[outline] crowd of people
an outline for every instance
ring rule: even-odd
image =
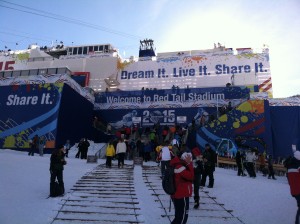
[[[87,138],[82,138],[78,144],[77,146],[78,150],[77,154],[75,156],[76,158],[87,159],[88,147],[89,149],[90,144]]]
[[[200,205],[200,200],[199,189],[205,187],[214,188],[214,173],[217,160],[217,154],[208,143],[202,150],[196,143],[196,127],[194,122],[191,126],[185,129],[179,126],[167,127],[154,126],[153,128],[147,128],[142,131],[137,128],[128,130],[125,126],[124,129],[117,132],[115,138],[108,143],[106,149],[106,168],[112,168],[112,160],[117,157],[118,163],[118,168],[123,169],[125,158],[132,159],[135,157],[142,157],[144,162],[152,161],[156,161],[160,169],[160,176],[163,181],[165,177],[166,170],[173,166],[174,169],[175,193],[171,195],[175,210],[175,217],[171,223],[187,223],[189,206],[189,198],[193,196],[194,202],[194,209],[198,209]],[[256,178],[256,168],[255,163],[259,161],[259,170],[263,175],[276,180],[273,167],[274,161],[273,157],[264,153],[258,153],[257,150],[237,151],[235,159],[238,170],[237,176],[246,176],[245,169],[249,177]],[[66,163],[65,157],[68,157],[68,153],[71,147],[70,141],[68,139],[66,144],[53,151],[50,161],[50,196],[56,196],[55,184],[56,182],[59,189],[60,195],[64,194],[63,170]],[[297,200],[298,206],[298,210],[296,216],[296,223],[299,223],[300,217],[300,184],[298,184],[300,175],[300,155],[299,151],[295,151],[295,156],[285,161],[285,165],[288,170],[287,175],[291,189],[291,194]],[[88,139],[84,138],[77,144],[78,150],[76,158],[86,159],[89,145]],[[40,140],[36,135],[31,143],[32,150],[38,147]],[[208,186],[206,184],[208,176]]]
[[[238,170],[237,176],[246,176],[245,171],[246,170],[249,176],[249,177],[256,178],[256,163],[260,164],[259,165],[259,169],[258,169],[263,175],[264,176],[268,176],[269,179],[273,179],[276,180],[273,166],[274,162],[273,157],[272,155],[267,155],[266,152],[260,153],[255,149],[254,150],[242,151],[238,151],[235,158]]]
[[[155,125],[154,127],[142,129],[137,127],[130,128],[125,126],[115,133],[116,139],[110,142],[106,152],[107,158],[106,166],[111,168],[111,161],[116,155],[118,159],[118,167],[122,169],[122,163],[117,151],[118,145],[125,142],[126,148],[124,155],[127,159],[132,159],[135,157],[142,157],[144,162],[152,161],[156,161],[160,167],[161,171],[161,177],[163,180],[166,169],[171,166],[175,166],[175,172],[176,176],[175,181],[178,186],[176,194],[172,196],[175,209],[175,220],[171,223],[179,223],[178,220],[187,220],[188,206],[189,197],[193,196],[195,209],[199,208],[200,202],[199,189],[206,186],[208,176],[208,188],[214,188],[214,176],[215,166],[217,162],[217,155],[210,145],[206,143],[205,148],[201,149],[196,142],[196,132],[197,128],[194,121],[191,126],[187,128],[183,128],[175,125],[170,127]],[[246,172],[249,177],[256,178],[256,170],[255,165],[256,161],[260,161],[260,171],[271,179],[275,179],[273,166],[274,160],[271,155],[268,156],[264,153],[258,154],[256,150],[243,151],[245,152],[238,151],[236,155],[236,160],[239,176],[246,176]],[[184,190],[180,190],[184,185],[184,189],[193,188],[193,192],[187,194]],[[186,156],[187,152],[191,157],[193,162],[186,162]],[[115,148],[111,154],[111,147]],[[190,174],[194,178],[189,178]],[[194,169],[191,171],[191,166]]]
[[[126,127],[116,132],[116,138],[109,142],[106,149],[106,167],[112,168],[112,161],[115,156],[118,160],[118,168],[123,168],[124,162],[124,157],[131,159],[135,157],[142,157],[144,162],[152,161],[156,161],[160,169],[160,176],[162,180],[165,178],[166,169],[174,167],[176,191],[171,197],[175,208],[175,217],[172,223],[186,223],[188,218],[189,202],[189,198],[194,194],[194,208],[198,209],[200,205],[200,199],[199,190],[206,186],[206,180],[208,176],[208,188],[214,188],[214,177],[215,165],[217,161],[217,155],[208,143],[202,151],[196,143],[196,127],[194,122],[191,126],[185,129],[179,126],[166,127],[161,127],[157,125],[152,128],[148,128],[141,130],[137,128],[131,129]]]
[[[37,150],[39,151],[39,155],[42,156],[44,155],[44,150],[46,143],[46,138],[44,136],[38,137],[40,136],[36,135],[29,141],[29,144],[30,148],[28,154],[30,156],[34,156],[35,151]]]

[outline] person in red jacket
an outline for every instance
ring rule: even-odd
[[[296,215],[296,219],[295,223],[298,224],[300,223],[299,220],[300,222],[300,151],[295,151],[294,153],[294,157],[291,158],[286,165],[287,169],[288,169],[287,173],[288,181],[289,182],[291,195],[295,198],[297,202],[298,210]]]
[[[177,156],[170,161],[170,166],[174,166],[176,192],[171,197],[174,204],[175,210],[175,217],[171,224],[183,224],[187,223],[188,218],[189,204],[189,197],[192,197],[193,187],[192,187],[194,176],[194,172],[192,160],[192,154],[186,152],[182,154],[181,159]]]

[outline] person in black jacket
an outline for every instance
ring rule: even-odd
[[[244,173],[243,164],[244,160],[244,156],[242,155],[240,151],[237,151],[236,156],[236,161],[238,169],[238,174],[236,175],[241,176],[246,176]]]
[[[38,135],[35,135],[33,139],[31,140],[30,141],[30,150],[28,154],[29,156],[31,156],[29,155],[34,156],[34,152],[38,149],[38,145],[39,139]]]
[[[209,183],[208,188],[213,188],[214,184],[214,176],[213,174],[215,170],[215,165],[217,156],[214,150],[213,151],[211,147],[209,144],[205,144],[205,151],[203,152],[203,156],[204,168],[201,181],[201,186],[205,186],[207,176],[209,176]]]
[[[64,149],[64,146],[62,145],[53,151],[53,152],[50,158],[50,175],[51,173],[50,182],[50,197],[52,197],[57,196],[55,190],[55,186],[56,178],[60,187],[61,195],[63,195],[65,190],[64,188],[63,175],[64,165],[66,165]]]
[[[87,139],[86,137],[83,142],[81,147],[82,147],[81,153],[82,151],[81,155],[81,159],[87,159],[88,147],[89,149],[90,144]]]
[[[82,159],[87,159],[87,156],[88,148],[90,145],[90,144],[87,139],[88,138],[83,138],[85,139],[81,139],[80,142],[79,141],[77,148],[78,146],[78,151],[75,157],[78,158],[80,157]]]
[[[200,204],[200,199],[199,190],[201,179],[201,175],[203,171],[203,169],[202,158],[200,149],[197,147],[196,147],[192,149],[193,160],[194,174],[194,178],[193,182],[194,188],[194,203],[195,201],[194,208],[197,209],[198,209]]]
[[[78,144],[77,146],[78,150],[78,151],[75,156],[75,158],[83,157],[82,156],[82,148],[84,140],[83,137]]]
[[[197,131],[197,127],[195,123],[195,122],[194,118],[192,121],[192,125],[189,127],[187,131],[187,135],[186,144],[188,148],[192,149],[196,147],[197,147],[196,137]]]
[[[272,176],[272,179],[276,180],[275,175],[274,177],[275,172],[274,174],[273,163],[273,159],[272,155],[269,155],[268,160],[268,165],[269,173],[268,178],[269,180]]]

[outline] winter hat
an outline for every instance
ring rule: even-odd
[[[196,147],[192,149],[192,154],[196,157],[201,155],[201,153],[198,147]]]
[[[297,150],[297,148],[295,144],[294,145],[293,143],[292,148],[294,154]]]
[[[181,155],[181,159],[186,160],[184,159],[188,156],[192,157],[192,154],[190,153],[185,152]]]
[[[298,160],[300,160],[300,151],[295,151],[294,153],[294,157]]]
[[[59,144],[58,149],[61,149],[65,147],[64,145],[60,145]]]

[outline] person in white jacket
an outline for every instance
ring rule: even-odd
[[[123,168],[124,164],[124,160],[127,149],[126,143],[125,143],[123,138],[121,138],[116,147],[116,153],[118,157],[118,166],[119,168]]]
[[[165,141],[163,146],[160,152],[161,164],[161,178],[163,179],[166,168],[168,168],[173,155],[171,151],[168,146],[169,144],[169,142],[167,141]]]
[[[246,169],[250,177],[254,178],[256,177],[255,166],[255,162],[257,159],[257,157],[254,151],[248,151],[246,154],[246,159],[247,163],[246,165]]]

